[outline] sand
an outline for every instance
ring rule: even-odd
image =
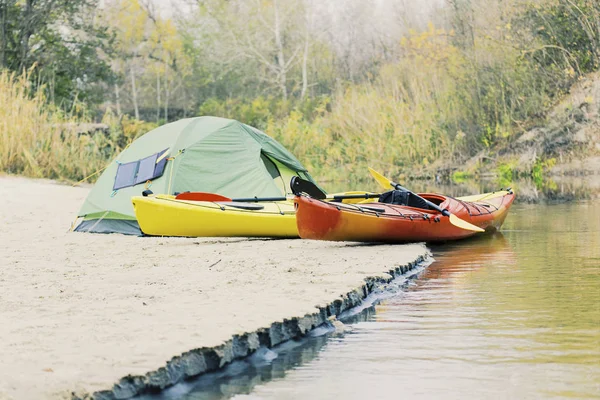
[[[219,345],[235,334],[253,332],[274,322],[315,311],[315,306],[328,304],[343,294],[363,284],[366,277],[380,276],[395,266],[408,264],[427,252],[423,245],[366,245],[299,240],[276,240],[197,238],[151,238],[69,232],[70,225],[90,189],[10,176],[0,176],[0,388],[0,399],[69,398],[71,392],[88,393],[109,388],[123,376],[156,370],[174,356],[198,347]]]

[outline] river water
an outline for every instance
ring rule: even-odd
[[[458,399],[600,398],[600,202],[589,201],[550,205],[515,205],[506,221],[501,234],[431,247],[435,261],[421,272],[404,290],[359,314],[350,325],[352,330],[342,336],[325,335],[285,345],[277,353],[267,352],[231,367],[222,373],[210,375],[189,384],[179,386],[164,394],[162,398],[201,399],[361,399],[433,398]]]

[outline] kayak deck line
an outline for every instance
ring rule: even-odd
[[[385,271],[384,276],[372,276],[364,279],[364,284],[340,296],[325,306],[317,306],[317,312],[298,317],[286,318],[281,321],[274,322],[269,326],[255,331],[233,336],[221,345],[213,347],[203,347],[191,350],[174,357],[162,367],[142,375],[129,375],[122,378],[109,389],[97,391],[92,393],[71,392],[71,400],[129,399],[143,394],[156,393],[193,378],[222,369],[234,361],[243,359],[251,355],[261,348],[272,348],[287,341],[305,337],[313,330],[340,316],[346,315],[355,308],[364,304],[372,294],[387,290],[387,285],[401,277],[410,278],[418,274],[433,261],[431,253],[427,250],[414,260]]]
[[[360,205],[326,202],[322,202],[334,207],[339,211],[343,210],[351,212],[366,213],[370,213],[377,216],[394,217],[399,218],[410,219],[411,221],[416,218],[425,220],[430,219],[432,215],[442,215],[435,212],[421,212],[414,208],[414,213],[409,214],[407,213],[402,213],[399,209],[395,208],[386,209],[378,207],[372,203],[364,205]],[[394,211],[396,214],[389,213],[386,211]],[[318,202],[322,200],[314,200]]]
[[[311,200],[321,202],[328,205],[333,206],[339,211],[343,210],[353,212],[360,212],[362,213],[369,212],[387,217],[399,217],[411,220],[415,218],[429,219],[436,216],[441,216],[441,213],[434,210],[423,210],[415,207],[403,206],[402,209],[409,210],[413,213],[402,213],[398,207],[383,208],[377,207],[377,203],[354,204],[333,202],[316,199]],[[500,209],[497,205],[483,201],[472,202],[468,202],[470,206],[475,207],[480,214],[473,214],[471,210],[463,199],[449,196],[445,197],[455,200],[464,206],[465,210],[472,216],[492,214]],[[388,212],[393,210],[395,214]],[[385,205],[387,203],[380,203]]]
[[[202,207],[210,209],[218,208],[222,211],[228,211],[243,212],[256,213],[256,211],[261,211],[261,214],[274,215],[286,215],[295,214],[295,210],[287,210],[278,212],[274,211],[264,210],[264,207],[260,209],[246,209],[237,207],[231,204],[234,203],[241,203],[239,202],[215,201],[205,201],[183,200],[165,197],[155,197],[159,200],[180,204],[184,204],[196,207]],[[270,202],[276,205],[279,203],[293,208],[292,202],[287,202],[283,201],[281,202]],[[213,207],[202,203],[207,203],[212,204],[217,207]]]

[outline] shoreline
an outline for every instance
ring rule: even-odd
[[[261,348],[271,349],[292,340],[304,338],[312,331],[324,325],[333,318],[349,316],[344,314],[362,305],[367,298],[378,290],[386,291],[384,286],[402,277],[409,279],[416,274],[407,274],[431,259],[431,254],[426,254],[413,261],[385,272],[389,277],[376,276],[365,278],[365,284],[345,294],[324,307],[319,307],[318,312],[299,317],[294,317],[278,322],[274,322],[268,327],[249,333],[234,336],[223,344],[215,347],[194,349],[172,358],[165,366],[141,376],[127,376],[122,378],[110,389],[98,391],[91,394],[86,393],[82,394],[73,393],[72,400],[98,400],[129,399],[139,395],[159,392],[191,379],[198,378],[208,373],[217,372],[234,362],[239,361],[251,356]]]
[[[386,282],[404,271],[430,253],[422,244],[398,245],[374,245],[294,239],[284,240],[225,238],[170,238],[78,233],[67,232],[89,189],[63,185],[50,181],[4,176],[0,180],[0,222],[5,228],[0,233],[2,267],[0,273],[0,338],[4,363],[0,364],[0,399],[21,399],[124,398],[140,391],[155,390],[224,365],[234,359],[243,357],[262,345],[272,346],[308,332],[331,316],[359,303],[380,282]]]
[[[248,395],[254,386],[266,383],[263,379],[257,377],[268,377],[267,381],[277,377],[284,377],[289,370],[307,362],[307,357],[311,360],[317,358],[320,349],[324,347],[330,339],[344,336],[354,330],[353,325],[364,320],[375,313],[375,307],[382,302],[404,293],[411,282],[419,277],[434,260],[430,257],[403,274],[396,276],[391,282],[378,284],[371,293],[358,305],[343,312],[335,319],[331,318],[326,322],[299,338],[283,342],[272,348],[261,347],[249,356],[235,360],[231,363],[214,371],[205,373],[189,380],[184,381],[157,393],[145,394],[134,398],[159,400],[165,398],[171,398],[171,392],[177,393],[181,396],[188,396],[192,393],[213,393],[213,391],[227,393],[232,396],[239,395]],[[304,349],[301,354],[297,354],[298,349]]]

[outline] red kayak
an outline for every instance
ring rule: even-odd
[[[304,196],[295,196],[297,227],[301,238],[310,239],[338,241],[385,242],[397,243],[398,242],[443,241],[460,239],[479,234],[474,231],[461,228],[452,224],[449,219],[438,211],[430,209],[376,202],[353,204],[346,204],[335,202],[327,202]],[[515,196],[512,191],[499,191],[479,195],[455,198],[438,194],[418,194],[423,198],[448,211],[458,217],[488,232],[493,232],[500,228],[514,200]]]

